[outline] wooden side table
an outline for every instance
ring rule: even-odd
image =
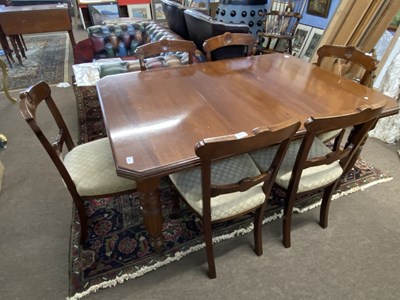
[[[20,45],[19,35],[23,34],[44,33],[48,32],[67,31],[69,35],[72,46],[75,47],[75,39],[72,30],[72,23],[67,4],[48,4],[44,5],[12,6],[0,7],[0,25],[5,35],[10,37],[10,40],[16,56],[22,66],[22,62],[20,52],[23,48],[21,43]]]

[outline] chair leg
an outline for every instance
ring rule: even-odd
[[[213,253],[212,234],[211,222],[209,221],[204,221],[203,223],[204,237],[206,248],[207,257],[209,273],[208,274],[210,279],[212,279],[216,278],[216,273],[215,262]]]
[[[172,204],[172,210],[174,213],[178,213],[180,210],[180,195],[177,190],[173,187],[171,189]]]
[[[333,184],[325,189],[322,200],[320,211],[320,221],[319,223],[322,228],[326,228],[328,225],[328,217],[331,198],[333,194],[336,189],[338,182],[338,181]]]
[[[83,245],[86,240],[87,236],[88,226],[88,222],[87,217],[85,212],[83,203],[80,197],[73,197],[76,210],[77,210],[80,224],[80,245]]]
[[[286,192],[289,193],[287,198],[285,202],[284,210],[283,223],[283,244],[285,248],[290,248],[291,246],[291,222],[293,210],[294,202],[296,197],[295,193]]]
[[[263,217],[265,209],[264,210],[265,205],[263,205],[263,206],[257,209],[255,213],[254,220],[254,236],[255,252],[257,256],[261,256],[263,254],[262,237],[262,225]]]

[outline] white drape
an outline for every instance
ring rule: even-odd
[[[400,94],[400,52],[393,60],[391,64],[388,68],[378,89],[382,93],[395,99],[399,104]],[[374,137],[380,139],[385,142],[390,143],[394,143],[400,140],[400,114],[380,119],[377,124],[374,130],[372,130],[369,134],[370,137]]]

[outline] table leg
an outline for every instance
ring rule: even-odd
[[[10,38],[11,43],[18,61],[22,67],[22,61],[20,53],[17,45],[16,42],[15,36],[9,36]]]
[[[23,58],[24,56],[25,60],[27,58],[25,52],[25,50],[21,41],[20,36],[21,35],[16,35],[15,38],[20,51]]]
[[[11,62],[14,63],[14,60],[12,55],[12,51],[9,46],[8,43],[6,35],[1,31],[1,27],[0,29],[0,42],[3,50],[4,50],[6,58],[11,68],[12,68],[12,66]]]
[[[75,47],[76,43],[75,40],[72,30],[69,30],[68,32],[72,47]]]
[[[150,237],[150,241],[156,252],[160,253],[163,249],[163,238],[162,233],[163,219],[161,206],[159,186],[160,182],[160,178],[152,178],[145,180],[137,182],[137,187],[140,197],[140,202],[142,210],[143,220],[145,226],[149,233]]]

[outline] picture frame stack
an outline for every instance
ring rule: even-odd
[[[292,55],[300,58],[306,61],[310,61],[318,47],[324,31],[323,29],[302,24],[298,24],[294,35]]]

